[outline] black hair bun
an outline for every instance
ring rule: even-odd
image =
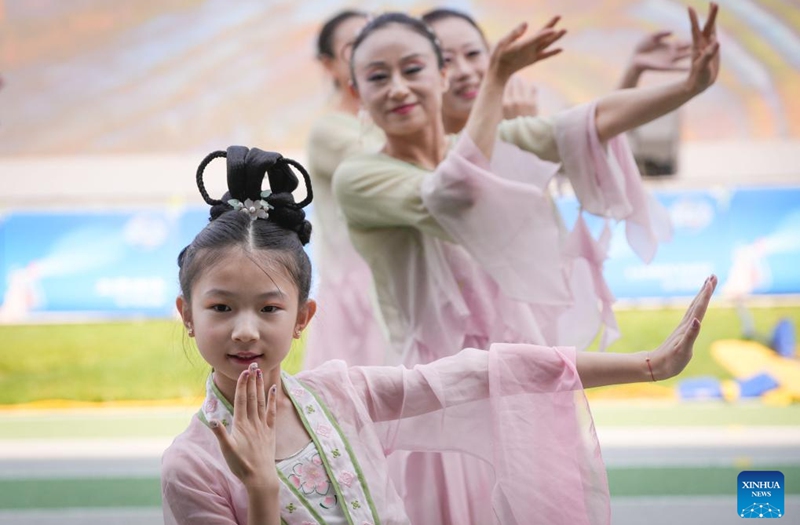
[[[304,210],[295,203],[291,193],[274,193],[268,196],[266,200],[272,207],[269,211],[269,219],[283,228],[297,232],[303,245],[307,244],[310,238],[311,226],[309,222],[305,220],[306,216]]]
[[[221,201],[217,204],[212,205],[210,209],[210,214],[209,221],[212,221],[218,218],[223,214],[229,211],[233,211],[233,207],[227,202],[232,199],[230,192],[226,192],[223,196]]]
[[[294,160],[285,158],[280,153],[263,151],[257,148],[248,149],[242,146],[231,146],[225,152],[217,151],[210,154],[199,165],[196,178],[199,190],[205,201],[211,206],[210,217],[212,221],[229,211],[238,210],[251,214],[254,219],[257,217],[267,219],[284,228],[296,232],[303,244],[309,243],[311,226],[305,219],[306,215],[302,208],[311,203],[313,194],[309,176],[305,168]],[[212,159],[226,156],[228,190],[221,200],[211,199],[205,189],[202,177],[205,168]],[[292,192],[298,188],[299,180],[293,169],[297,169],[303,176],[307,191],[307,197],[299,203],[295,202]],[[270,190],[261,192],[264,177],[268,178]],[[253,204],[253,208],[249,210],[245,209],[245,203],[249,199]]]

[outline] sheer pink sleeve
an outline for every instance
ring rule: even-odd
[[[234,494],[241,492],[230,486],[232,474],[220,461],[222,458],[209,453],[203,447],[179,438],[165,453],[162,459],[161,477],[162,487],[162,506],[165,525],[236,525],[246,521],[246,516],[237,516]],[[195,437],[202,432],[201,423],[192,420],[189,431]],[[201,443],[208,442],[209,431],[199,439]],[[239,506],[246,509],[246,500],[238,502]]]
[[[499,344],[486,351],[467,349],[454,356],[409,369],[401,367],[358,367],[349,369],[344,377],[334,373],[323,387],[335,396],[350,395],[375,424],[374,428],[386,453],[396,450],[431,451],[456,451],[476,456],[493,466],[496,481],[492,498],[495,513],[502,524],[528,524],[540,521],[544,515],[551,524],[608,524],[610,520],[609,497],[605,471],[589,410],[575,366],[575,350],[571,348],[552,348],[529,345]]]
[[[591,213],[625,222],[627,240],[634,252],[645,262],[650,262],[655,255],[658,243],[671,239],[672,229],[667,210],[644,190],[643,183],[624,134],[615,137],[603,144],[597,138],[595,122],[596,104],[592,103],[578,106],[557,115],[554,128],[559,152],[566,175],[570,180],[583,209]]]
[[[559,250],[559,223],[555,220],[552,205],[543,188],[558,167],[512,145],[498,140],[491,166],[467,134],[462,134],[444,161],[422,183],[422,201],[438,224],[459,244],[464,247],[496,282],[507,296],[521,301],[550,304],[568,304],[571,297],[562,274],[562,261]]]

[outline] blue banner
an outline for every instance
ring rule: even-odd
[[[183,207],[91,212],[12,212],[0,219],[0,276],[0,322],[21,322],[52,315],[70,315],[120,317],[140,316],[165,317],[174,314],[174,301],[178,292],[176,259],[179,252],[208,221],[206,207]],[[623,224],[616,224],[604,273],[613,292],[619,299],[665,298],[693,295],[708,274],[714,273],[720,278],[721,292],[728,295],[779,294],[800,294],[800,187],[660,192],[655,197],[668,208],[674,227],[674,240],[661,246],[652,264],[643,264],[627,246]],[[568,225],[574,223],[578,208],[576,200],[562,197],[557,203]],[[602,228],[604,220],[592,217],[588,220],[594,233]]]
[[[3,248],[0,269],[4,278],[0,285],[3,301],[0,307],[0,319],[7,322],[26,321],[40,313],[82,313],[103,316],[168,316],[172,314],[177,293],[177,254],[207,222],[207,210],[197,209],[152,209],[128,211],[41,213],[12,213],[5,216],[0,224],[0,236]]]
[[[644,264],[632,251],[625,240],[624,223],[615,225],[604,273],[614,294],[619,298],[630,299],[692,296],[708,275],[714,272],[720,280],[720,293],[733,297],[767,294],[800,294],[800,187],[773,188],[715,189],[691,191],[660,192],[654,195],[668,210],[674,229],[673,241],[661,245],[655,258],[650,264]],[[561,199],[558,204],[569,225],[574,223],[578,206],[576,199]],[[589,220],[591,229],[597,233],[603,225],[603,220],[593,217]]]

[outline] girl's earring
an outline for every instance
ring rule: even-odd
[[[296,329],[294,333],[294,337],[297,339],[299,339],[301,335],[301,331],[298,329]]]
[[[190,337],[194,337],[194,331],[192,326],[191,325],[187,325],[187,333]]]

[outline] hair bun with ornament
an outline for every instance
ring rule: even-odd
[[[225,151],[216,151],[205,157],[198,167],[196,178],[199,191],[204,200],[211,206],[210,220],[213,221],[225,213],[235,212],[248,214],[252,220],[268,220],[286,229],[296,232],[304,245],[310,241],[311,225],[307,220],[303,209],[314,199],[309,174],[301,164],[278,153],[240,146],[231,146]],[[227,158],[227,178],[228,192],[219,200],[211,198],[205,188],[203,180],[203,173],[207,165],[213,160],[222,157]],[[293,193],[298,187],[299,182],[293,168],[302,174],[306,188],[306,198],[299,203],[295,202]],[[270,187],[265,190],[261,187],[266,176]]]

